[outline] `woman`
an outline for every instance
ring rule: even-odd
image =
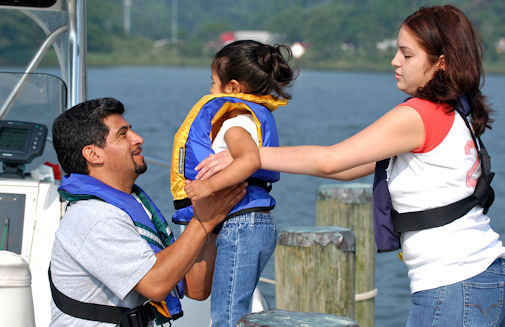
[[[472,127],[477,137],[493,122],[488,115],[491,111],[479,89],[482,73],[480,44],[470,22],[462,12],[452,5],[422,8],[408,17],[402,24],[398,36],[398,49],[392,61],[398,88],[413,98],[401,103],[362,131],[343,141],[331,146],[308,146],[265,148],[260,149],[262,169],[345,180],[350,180],[371,174],[377,168],[375,163],[391,157],[387,171],[387,182],[394,210],[400,213],[420,211],[444,206],[465,198],[474,193],[476,183],[481,173],[476,145],[464,120],[455,110],[461,98],[466,98],[472,110]],[[443,226],[401,233],[400,238],[404,261],[408,269],[413,304],[406,326],[505,326],[503,305],[505,289],[505,249],[492,229],[482,207],[477,205],[461,217]],[[222,160],[221,156],[206,159],[200,166],[200,177],[204,178],[227,163],[229,159]]]

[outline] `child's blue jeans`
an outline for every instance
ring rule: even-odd
[[[253,292],[258,282],[260,276],[275,248],[277,237],[276,225],[273,216],[269,213],[250,212],[233,217],[225,221],[216,241],[217,251],[213,280],[211,298],[211,314],[213,327],[233,327],[241,317],[249,313]]]
[[[505,261],[502,257],[494,261],[485,272],[463,281],[434,289],[417,292],[412,295],[413,306],[408,316],[407,327],[433,327],[452,326],[457,327],[461,326],[484,327],[505,326],[504,320],[505,316],[504,298],[505,288]]]

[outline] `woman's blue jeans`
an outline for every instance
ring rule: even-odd
[[[225,221],[216,241],[217,251],[213,280],[211,298],[211,314],[213,327],[233,327],[241,317],[249,313],[253,292],[258,282],[260,276],[275,248],[277,239],[276,225],[272,214],[266,213],[250,212],[233,217]]]
[[[504,295],[505,291],[505,259],[498,258],[482,273],[464,281],[434,289],[413,293],[412,298],[413,306],[408,316],[407,327],[433,327],[452,326],[457,327],[461,326],[470,327],[498,326],[505,327]]]

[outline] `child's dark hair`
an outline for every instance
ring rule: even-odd
[[[246,88],[247,93],[259,95],[266,95],[270,94],[290,100],[291,96],[285,89],[295,77],[292,69],[288,63],[292,57],[291,49],[287,46],[283,45],[270,46],[256,41],[248,40],[240,40],[229,44],[222,48],[215,56],[212,65],[212,69],[218,76],[222,85],[229,83],[233,79],[243,84]],[[281,52],[281,50],[285,52],[285,57]]]

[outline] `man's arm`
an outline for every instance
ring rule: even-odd
[[[185,277],[185,294],[190,298],[197,300],[204,300],[209,296],[211,292],[214,267],[217,250],[215,246],[215,241],[217,237],[217,234],[209,233],[209,240],[205,243],[200,252],[192,267]]]
[[[205,298],[211,290],[208,281],[212,279],[215,256],[215,249],[212,244],[206,244],[208,240],[207,233],[213,230],[226,216],[233,207],[245,194],[245,183],[242,184],[228,188],[209,197],[193,202],[195,216],[188,225],[177,241],[165,249],[156,254],[157,260],[153,267],[140,281],[135,287],[136,291],[148,298],[157,301],[164,300],[178,282],[188,274],[187,287],[188,297]],[[193,265],[198,259],[198,265],[192,269]]]

